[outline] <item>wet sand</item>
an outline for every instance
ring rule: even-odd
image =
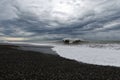
[[[81,62],[78,62],[76,61],[63,58],[58,55],[45,54],[41,52],[37,52],[24,50],[17,49],[18,47],[19,46],[7,45],[2,45],[4,44],[0,45],[0,80],[120,80],[120,68],[118,67],[100,66],[90,64],[86,64]]]

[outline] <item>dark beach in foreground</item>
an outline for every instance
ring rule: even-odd
[[[44,54],[39,52],[27,51],[19,50],[15,48],[18,46],[8,45],[0,45],[0,80],[120,80],[120,68],[114,67],[104,66],[100,66],[88,64],[76,62],[76,61],[63,58],[57,55]]]

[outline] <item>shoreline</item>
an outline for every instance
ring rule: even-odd
[[[82,62],[84,63],[98,65],[107,66],[111,66],[120,67],[120,54],[119,56],[120,50],[110,49],[112,48],[108,49],[109,47],[108,48],[104,48],[90,47],[86,45],[82,46],[84,45],[66,45],[62,44],[48,43],[42,43],[38,44],[37,42],[37,44],[33,43],[11,43],[7,44],[6,42],[6,45],[15,45],[20,47],[16,48],[22,50],[26,51],[30,51],[39,52],[46,54],[58,55],[64,58],[79,61],[77,62]],[[117,45],[117,47],[120,47],[120,46]],[[109,45],[108,43],[107,47]],[[94,46],[96,46],[95,44]],[[111,46],[113,46],[112,44]]]
[[[31,80],[52,80],[120,80],[120,69],[119,67],[101,66],[89,64],[83,63],[68,59],[66,59],[57,55],[44,54],[44,53],[37,52],[31,51],[26,51],[13,48],[17,46],[0,45],[0,80]]]

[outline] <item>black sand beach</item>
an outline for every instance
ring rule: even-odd
[[[15,48],[18,46],[6,45],[0,45],[0,80],[120,80],[120,68],[114,67],[104,66],[100,66],[88,64],[76,62],[76,61],[63,58],[57,55],[44,54],[39,52],[27,51],[19,50]]]

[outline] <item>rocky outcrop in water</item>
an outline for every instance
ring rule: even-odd
[[[64,38],[63,41],[65,44],[79,44],[80,42],[84,42],[82,40],[78,39],[66,38]]]

